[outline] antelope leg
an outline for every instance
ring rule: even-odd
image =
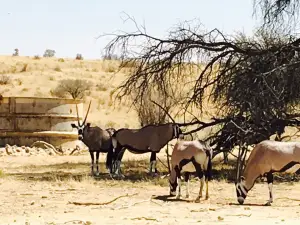
[[[190,174],[191,173],[187,172],[185,174],[186,190],[186,198],[189,198],[189,182]]]
[[[98,150],[96,153],[96,170],[97,170],[95,175],[98,176],[99,176],[99,159],[100,153]]]
[[[207,176],[205,180],[206,182],[206,199],[205,197],[206,200],[209,199],[209,195],[208,186],[208,180]]]
[[[265,204],[267,205],[271,205],[271,204],[273,201],[273,194],[272,190],[273,182],[273,175],[270,171],[267,175],[267,180],[269,191],[269,199],[267,203]]]
[[[91,175],[94,175],[94,154],[91,150],[89,153],[90,153],[91,159]]]
[[[178,192],[176,196],[176,199],[180,199],[181,195],[181,180],[180,176],[178,177],[177,178],[178,188]]]

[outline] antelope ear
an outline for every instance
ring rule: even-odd
[[[87,123],[87,127],[90,127],[91,123]]]
[[[77,126],[73,123],[71,124],[72,128],[77,128]]]

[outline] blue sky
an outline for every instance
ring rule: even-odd
[[[36,55],[43,55],[44,50],[48,48],[56,50],[56,57],[75,57],[76,53],[81,53],[85,59],[96,59],[101,57],[101,51],[109,39],[100,39],[96,40],[96,37],[104,33],[111,33],[117,30],[134,31],[132,24],[123,22],[124,12],[134,17],[139,24],[145,23],[148,33],[158,36],[164,36],[169,28],[181,21],[196,19],[200,20],[204,24],[207,29],[217,28],[227,33],[232,33],[236,31],[243,31],[250,35],[257,21],[252,17],[253,9],[253,0],[188,0],[184,1],[180,0],[107,0],[103,1],[99,0],[6,0],[0,0],[0,55],[11,55],[14,48],[19,48],[21,55],[31,56]]]

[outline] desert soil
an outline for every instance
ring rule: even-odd
[[[191,182],[191,196],[189,201],[185,199],[185,186],[183,186],[183,198],[179,201],[168,196],[168,185],[167,178],[152,178],[146,175],[147,163],[144,163],[144,167],[139,169],[141,177],[129,176],[124,180],[112,180],[107,174],[102,163],[100,168],[103,173],[96,180],[89,175],[89,156],[86,154],[78,156],[9,156],[0,157],[0,162],[2,173],[0,180],[0,224],[195,224],[199,223],[206,224],[243,224],[247,223],[270,224],[295,224],[299,220],[300,204],[300,183],[274,183],[274,190],[275,201],[272,206],[262,206],[268,198],[268,189],[266,184],[257,183],[250,192],[244,206],[237,205],[234,184],[223,181],[210,181],[209,186],[210,198],[199,203],[190,201],[196,198],[198,191],[199,183],[195,178]],[[88,203],[106,203],[120,196],[124,196],[109,204],[84,206],[71,204],[71,202]],[[140,166],[139,162],[134,163],[124,162],[123,169],[125,174],[129,174],[133,166]]]

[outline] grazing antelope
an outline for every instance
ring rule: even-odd
[[[299,169],[300,165],[300,142],[282,142],[269,140],[265,140],[257,144],[250,154],[243,175],[240,182],[236,183],[237,200],[239,204],[243,204],[248,192],[249,192],[254,185],[257,178],[262,176],[266,176],[269,189],[269,199],[266,205],[270,205],[273,201],[273,194],[272,190],[273,180],[273,172],[281,172],[294,173]]]
[[[113,134],[112,138],[113,146],[115,150],[116,157],[116,174],[121,175],[120,164],[121,166],[121,160],[126,149],[132,153],[137,154],[141,154],[151,152],[150,161],[150,173],[152,173],[153,168],[155,173],[159,173],[156,167],[156,154],[160,152],[161,148],[162,148],[170,141],[175,138],[178,138],[182,132],[178,125],[173,123],[166,123],[168,124],[154,125],[149,125],[145,126],[140,129],[131,129],[123,128],[118,130]]]
[[[212,149],[203,142],[199,140],[187,141],[179,140],[175,145],[172,153],[171,160],[171,172],[169,180],[170,188],[170,196],[174,196],[176,193],[177,184],[178,186],[178,192],[175,199],[180,199],[181,195],[181,177],[180,173],[183,172],[185,173],[186,190],[186,198],[189,198],[189,181],[190,173],[196,172],[196,174],[200,180],[200,190],[195,202],[200,202],[201,197],[205,179],[206,185],[206,199],[210,198],[209,197],[208,188],[208,181],[211,180],[212,166],[211,162],[213,153]]]
[[[96,127],[92,127],[91,128],[90,123],[86,123],[86,121],[89,111],[91,103],[90,101],[88,108],[85,118],[82,124],[80,124],[77,105],[76,104],[77,115],[77,119],[78,125],[72,124],[71,123],[72,128],[76,128],[78,131],[78,139],[82,141],[88,148],[90,153],[91,159],[91,172],[93,176],[94,174],[94,152],[96,152],[96,168],[97,170],[96,175],[99,175],[99,168],[98,166],[99,162],[99,158],[100,152],[107,153],[106,164],[107,169],[109,169],[110,173],[113,173],[113,166],[114,156],[113,151],[112,140],[111,138],[115,130],[114,128],[109,128],[105,130],[104,130],[97,126]]]

